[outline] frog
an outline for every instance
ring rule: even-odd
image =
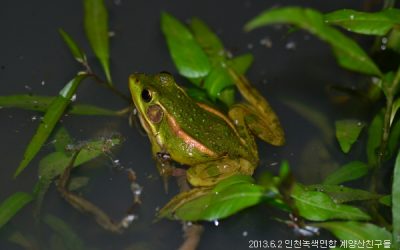
[[[153,157],[156,162],[157,168],[161,176],[166,177],[173,175],[173,163],[177,163],[186,167],[186,180],[191,185],[192,189],[174,197],[169,203],[177,206],[207,193],[219,182],[233,175],[239,174],[246,175],[252,175],[259,163],[259,154],[256,142],[256,137],[275,146],[282,146],[285,142],[284,131],[277,116],[267,101],[256,88],[252,86],[246,77],[232,70],[228,71],[244,100],[231,106],[225,113],[211,105],[192,99],[180,85],[176,83],[172,74],[164,71],[156,74],[134,73],[129,77],[129,89],[141,123],[150,141]]]

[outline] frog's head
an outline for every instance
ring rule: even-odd
[[[141,122],[147,133],[150,133],[154,135],[158,134],[159,129],[168,111],[168,107],[175,97],[182,94],[182,89],[176,84],[172,75],[166,72],[162,72],[158,74],[152,74],[134,73],[129,78],[129,86],[133,101],[139,114]]]

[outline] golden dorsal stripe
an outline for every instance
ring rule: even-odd
[[[167,115],[167,119],[170,127],[173,132],[176,136],[180,138],[188,145],[193,148],[194,148],[203,153],[210,156],[216,156],[215,152],[214,152],[201,143],[195,139],[193,138],[184,131],[182,129],[179,125],[174,118],[169,115]]]

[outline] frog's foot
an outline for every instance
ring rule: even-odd
[[[192,166],[186,171],[188,181],[191,185],[196,186],[212,186],[222,180],[231,176],[239,173],[247,175],[252,175],[254,170],[254,165],[247,160],[242,158],[231,159],[224,157],[219,160],[207,162]]]
[[[213,187],[197,187],[195,188],[185,192],[181,192],[181,193],[175,196],[157,213],[157,217],[160,218],[166,217],[168,218],[175,219],[175,214],[176,210],[180,208],[183,205],[188,202],[199,198],[207,194],[211,191]]]
[[[136,219],[136,215],[132,213],[137,210],[137,206],[140,205],[140,201],[139,196],[141,191],[141,187],[136,183],[132,176],[132,172],[128,172],[128,176],[131,182],[131,188],[134,195],[133,203],[128,212],[126,216],[118,222],[114,221],[102,210],[92,203],[68,190],[67,188],[70,175],[70,172],[72,168],[73,162],[66,168],[64,172],[60,177],[57,186],[58,190],[66,201],[70,203],[74,207],[79,210],[83,212],[88,213],[94,216],[96,221],[100,226],[109,231],[117,233],[121,232],[126,228]]]

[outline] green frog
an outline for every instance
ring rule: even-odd
[[[258,153],[255,136],[273,145],[279,146],[285,144],[284,132],[276,115],[266,100],[248,81],[245,77],[231,70],[230,74],[245,101],[233,105],[226,114],[209,105],[193,100],[175,81],[172,75],[166,72],[151,75],[139,73],[132,74],[129,78],[129,86],[133,101],[139,114],[140,121],[151,142],[153,155],[159,171],[162,176],[174,175],[170,164],[174,162],[187,166],[186,177],[188,182],[194,187],[189,195],[182,194],[175,197],[173,203],[178,204],[197,197],[201,195],[222,180],[236,174],[252,175],[259,162]]]

